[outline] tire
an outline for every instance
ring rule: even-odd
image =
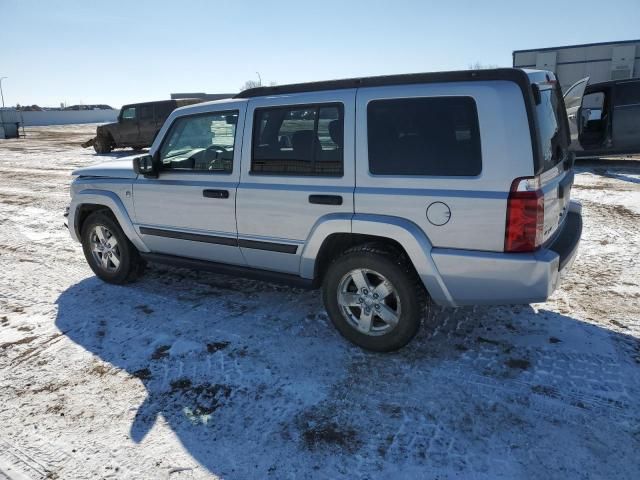
[[[372,245],[361,245],[350,249],[334,260],[327,270],[323,283],[323,298],[326,309],[334,325],[345,338],[364,349],[380,352],[394,351],[406,345],[414,337],[418,330],[425,311],[427,296],[425,289],[406,256],[395,251]],[[367,308],[371,315],[371,320],[367,322]],[[361,289],[364,284],[366,293]],[[398,321],[392,321],[394,315]]]
[[[99,136],[95,138],[93,146],[95,151],[99,154],[104,154],[112,152],[112,142],[107,138],[103,136]]]
[[[145,264],[141,259],[138,251],[126,236],[117,222],[111,215],[103,211],[99,211],[89,215],[82,227],[81,237],[84,255],[90,267],[99,278],[106,282],[114,284],[122,284],[133,281],[141,275]],[[115,244],[109,241],[115,237]]]

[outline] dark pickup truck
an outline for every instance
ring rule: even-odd
[[[190,99],[166,100],[125,105],[121,108],[117,122],[98,126],[96,133],[96,137],[82,144],[85,148],[93,146],[96,152],[100,154],[111,152],[115,148],[132,147],[135,151],[150,146],[165,121],[175,108],[202,102],[204,100],[192,98]]]

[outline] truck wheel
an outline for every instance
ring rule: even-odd
[[[407,259],[403,256],[372,245],[361,245],[348,250],[334,261],[329,267],[323,281],[323,298],[325,306],[334,325],[345,338],[365,349],[383,352],[396,350],[407,344],[417,334],[424,312],[427,298],[424,287]]]
[[[111,141],[107,138],[102,136],[95,137],[95,140],[93,146],[96,153],[100,154],[111,153],[112,149]]]
[[[90,267],[97,276],[106,282],[116,284],[122,284],[134,280],[142,273],[143,263],[136,248],[128,239],[117,222],[109,215],[102,212],[95,212],[88,217],[82,227],[81,237],[84,255]]]

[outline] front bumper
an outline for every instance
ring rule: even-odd
[[[470,251],[433,248],[432,257],[455,306],[486,304],[520,304],[544,302],[559,285],[562,277],[571,266],[577,254],[582,230],[581,205],[576,202],[571,202],[567,217],[560,232],[550,244],[532,253],[507,253]]]

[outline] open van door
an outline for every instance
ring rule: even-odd
[[[581,150],[579,139],[579,118],[583,96],[590,77],[585,77],[572,85],[566,92],[563,97],[568,117],[571,141],[569,148],[570,150],[575,151]]]

